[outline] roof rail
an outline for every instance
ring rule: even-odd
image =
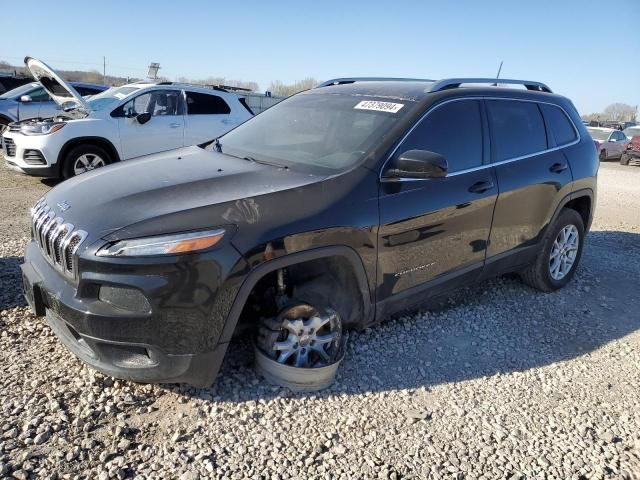
[[[462,84],[489,84],[496,86],[499,84],[508,84],[521,85],[525,86],[527,90],[539,91],[549,93],[553,93],[551,89],[545,84],[540,82],[523,80],[488,78],[450,78],[436,81],[431,87],[430,92],[436,92],[448,89],[457,88]]]
[[[344,78],[337,78],[333,79],[323,82],[315,87],[316,88],[338,85],[355,83],[365,81],[416,81],[431,82],[435,81],[430,79],[408,78],[380,77],[346,77]]]

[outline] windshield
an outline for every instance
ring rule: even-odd
[[[587,129],[588,131],[592,138],[592,139],[600,141],[607,141],[610,135],[611,131],[605,130],[599,130],[588,128]]]
[[[370,148],[380,142],[382,136],[412,108],[414,102],[371,98],[332,94],[306,94],[302,93],[281,102],[221,137],[219,147],[224,154],[261,161],[282,163],[289,165],[303,164],[335,171],[347,168],[361,160]],[[207,148],[216,148],[213,144]]]
[[[636,136],[640,136],[640,127],[630,127],[622,131],[629,139]]]
[[[93,96],[86,100],[91,110],[97,111],[116,104],[132,93],[140,89],[136,87],[112,87],[105,91]]]
[[[10,98],[19,97],[27,94],[37,86],[37,84],[30,83],[18,87],[8,91],[1,95],[0,94],[0,98]]]

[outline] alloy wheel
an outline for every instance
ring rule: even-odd
[[[105,160],[96,154],[87,153],[82,155],[78,157],[74,163],[73,167],[74,175],[78,175],[94,169],[102,167],[106,165]]]
[[[575,262],[577,255],[580,241],[578,228],[571,224],[565,226],[558,234],[551,248],[549,260],[549,272],[552,278],[557,281],[561,280],[569,273]]]
[[[301,368],[310,368],[327,365],[334,360],[340,345],[341,333],[341,323],[337,313],[328,308],[321,312],[308,304],[300,304],[289,308],[280,314],[281,331],[277,341],[273,343],[272,347],[276,354],[275,359],[279,363]]]

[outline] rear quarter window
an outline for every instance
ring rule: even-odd
[[[493,155],[494,161],[501,161],[533,154],[548,149],[545,127],[542,115],[536,103],[520,101],[500,100],[487,100],[489,119],[493,143]]]
[[[192,92],[186,92],[187,102],[187,114],[192,115],[230,114],[231,110],[229,106],[221,96]]]
[[[571,122],[562,109],[554,105],[540,104],[542,110],[548,127],[555,140],[557,146],[562,146],[572,142],[577,139],[577,133]]]

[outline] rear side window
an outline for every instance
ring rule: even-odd
[[[464,100],[451,102],[438,107],[427,115],[412,131],[399,149],[399,153],[414,149],[431,151],[443,155],[448,163],[449,172],[454,172],[476,167],[482,164],[483,154],[482,125],[479,101],[473,100]]]
[[[577,139],[577,134],[571,122],[563,111],[559,107],[546,104],[540,104],[540,108],[542,109],[545,119],[551,133],[555,140],[557,146],[565,145],[572,142]]]
[[[541,113],[536,103],[519,101],[491,100],[487,102],[493,142],[494,161],[501,161],[537,153],[547,149],[546,131]]]
[[[219,96],[193,92],[186,92],[187,100],[187,111],[188,115],[211,114],[229,114],[231,110],[228,104]]]

